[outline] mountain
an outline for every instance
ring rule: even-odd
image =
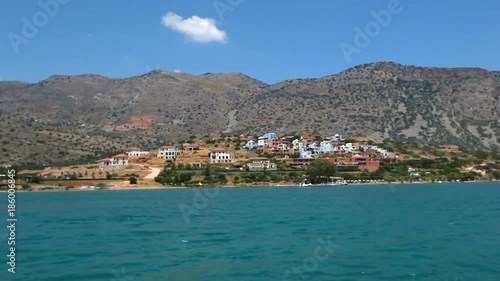
[[[259,134],[271,131],[281,134],[292,134],[306,131],[316,134],[329,135],[338,133],[349,136],[366,136],[372,138],[389,138],[397,140],[411,140],[435,144],[454,144],[474,150],[488,150],[500,146],[500,72],[474,68],[438,68],[407,66],[389,62],[382,62],[357,66],[337,74],[315,79],[292,79],[269,85],[240,73],[210,73],[195,75],[157,70],[145,74],[124,79],[117,79],[96,75],[63,76],[56,75],[34,84],[8,81],[0,82],[0,155],[2,162],[17,163],[33,162],[46,163],[91,159],[123,150],[131,146],[149,149],[194,135],[218,134],[222,132]]]

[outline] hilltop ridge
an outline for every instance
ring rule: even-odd
[[[128,78],[114,78],[90,74],[71,76],[56,75],[36,83],[1,81],[0,86],[0,122],[1,160],[7,162],[59,162],[94,156],[106,151],[117,151],[133,145],[150,148],[166,143],[197,136],[226,133],[237,134],[241,133],[260,134],[272,131],[282,135],[306,131],[321,135],[340,133],[347,136],[365,136],[371,138],[411,141],[434,144],[453,144],[473,150],[490,150],[500,147],[500,72],[474,68],[442,68],[407,66],[391,62],[381,62],[355,66],[339,73],[318,78],[290,79],[270,85],[241,73],[209,73],[197,75],[159,70]]]

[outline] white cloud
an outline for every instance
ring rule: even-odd
[[[170,12],[163,16],[161,23],[166,27],[178,32],[182,33],[195,42],[204,43],[214,42],[223,43],[227,43],[227,37],[225,32],[217,28],[215,19],[205,18],[201,18],[197,16],[193,16],[189,18],[184,19],[180,16],[174,13]]]
[[[181,73],[182,72],[178,69],[174,69],[173,72],[177,73]]]

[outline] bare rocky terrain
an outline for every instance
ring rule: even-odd
[[[153,149],[191,136],[244,133],[259,134],[271,131],[281,134],[292,134],[307,131],[314,134],[328,135],[338,133],[348,136],[362,136],[415,141],[434,144],[453,144],[473,150],[491,150],[500,146],[500,72],[474,68],[432,68],[401,65],[387,62],[357,66],[337,74],[315,79],[292,79],[269,85],[240,73],[210,73],[195,75],[157,70],[145,74],[124,79],[116,79],[95,75],[64,76],[56,75],[34,84],[8,81],[0,82],[0,163],[60,163],[81,160],[93,161],[97,158],[120,152],[131,146],[138,146],[144,149]]]

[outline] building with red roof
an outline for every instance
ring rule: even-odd
[[[128,159],[128,155],[124,153],[122,153],[109,158],[101,159],[95,162],[99,163],[101,169],[116,169],[121,167],[126,166],[129,164]]]
[[[149,151],[142,151],[137,147],[132,147],[128,149],[127,154],[129,159],[134,158],[142,157],[148,155],[149,155]]]

